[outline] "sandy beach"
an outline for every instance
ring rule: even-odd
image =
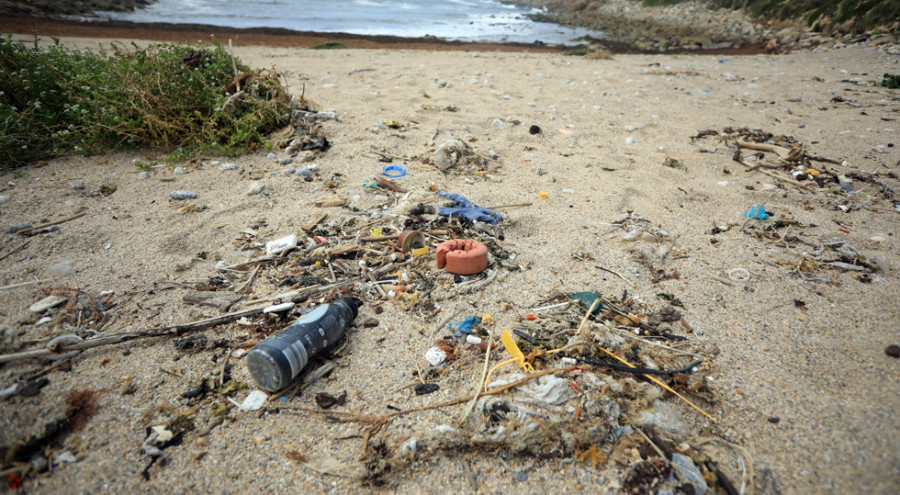
[[[900,361],[885,350],[900,343],[898,191],[900,91],[877,86],[885,73],[900,74],[900,57],[878,46],[796,51],[780,55],[617,54],[608,59],[589,59],[519,47],[452,46],[353,44],[349,50],[310,51],[297,41],[263,45],[241,35],[233,53],[250,67],[276,69],[290,87],[337,117],[321,124],[332,148],[323,153],[301,152],[289,166],[278,163],[289,156],[279,149],[230,158],[211,156],[154,168],[144,180],[136,163],[157,164],[166,154],[156,149],[56,158],[41,166],[1,172],[0,230],[25,222],[37,225],[84,213],[53,232],[28,237],[0,232],[0,286],[39,281],[0,292],[4,354],[42,347],[53,337],[76,332],[55,308],[47,325],[28,307],[53,293],[75,297],[75,288],[107,305],[103,335],[202,320],[226,311],[183,303],[184,294],[215,273],[218,260],[236,266],[261,258],[265,242],[304,230],[309,223],[372,235],[367,225],[398,228],[417,203],[440,204],[434,190],[457,192],[480,206],[503,207],[502,238],[491,241],[513,256],[495,265],[496,279],[471,293],[455,293],[455,281],[428,262],[409,264],[447,290],[427,311],[358,284],[350,291],[366,300],[348,338],[333,358],[337,369],[288,402],[276,397],[263,412],[243,412],[215,394],[194,399],[182,394],[228,367],[233,381],[251,385],[231,396],[240,404],[254,387],[237,343],[259,340],[262,330],[233,321],[198,331],[210,343],[197,353],[176,349],[171,335],[89,349],[71,359],[71,371],[52,370],[36,396],[15,395],[0,402],[0,444],[7,446],[40,431],[64,411],[68,393],[88,389],[97,392],[97,409],[84,425],[44,452],[49,457],[68,451],[74,458],[23,480],[26,493],[159,492],[360,493],[642,493],[629,482],[629,469],[654,451],[638,432],[629,434],[599,446],[608,461],[594,465],[568,453],[541,455],[434,440],[442,424],[456,429],[467,403],[403,415],[375,430],[340,414],[381,415],[444,402],[473,393],[482,371],[484,351],[462,341],[457,359],[431,372],[424,353],[449,331],[440,324],[490,313],[494,332],[516,328],[536,336],[575,316],[533,311],[560,296],[589,290],[651,316],[677,299],[683,319],[666,327],[686,341],[645,339],[701,357],[699,386],[679,388],[716,422],[638,376],[616,399],[624,410],[616,427],[630,425],[659,398],[675,415],[654,426],[679,451],[714,458],[738,491],[763,494],[846,493],[890,494],[900,492]],[[238,271],[236,284],[249,288],[232,312],[285,291],[283,277],[321,274],[310,267],[260,264]],[[734,161],[736,140],[769,133],[776,144],[801,146],[813,174],[753,165],[778,163],[778,153],[744,147]],[[141,449],[150,426],[168,422],[182,414],[197,423],[151,467]],[[429,162],[441,144],[456,137],[490,161],[478,174],[457,166],[443,172]],[[574,397],[566,405],[540,409],[548,443],[570,434],[558,421],[588,410]],[[0,389],[48,367],[42,360],[20,360],[0,367]],[[385,156],[406,170],[396,181],[407,193],[364,187],[383,172]],[[83,48],[132,39],[128,33],[106,32],[107,39],[67,31],[63,44]],[[364,450],[370,440],[389,453],[391,468],[374,477]],[[609,332],[630,343],[636,328],[613,322],[587,324],[591,332]],[[347,391],[346,403],[320,415],[314,396]],[[313,181],[272,170],[317,165]],[[616,387],[627,375],[579,364]],[[412,393],[424,373],[441,388],[426,396]],[[193,209],[168,197],[175,189],[194,191]],[[588,379],[558,373],[588,398]],[[660,360],[667,351],[640,341],[641,352]],[[189,32],[167,41],[209,40],[207,32]],[[743,215],[760,204],[772,217],[761,221]],[[347,207],[315,206],[334,195],[347,201]],[[52,272],[51,265],[74,260],[71,273]],[[509,358],[504,348],[493,348],[492,365]],[[399,454],[411,437],[419,439],[419,448]],[[509,364],[494,375],[509,378],[518,368]],[[230,407],[214,426],[213,407]],[[728,493],[711,476],[709,493]],[[835,179],[820,188],[812,176]]]

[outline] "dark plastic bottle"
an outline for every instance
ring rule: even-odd
[[[319,306],[298,319],[290,326],[256,345],[247,355],[247,366],[252,376],[262,389],[272,392],[279,390],[287,386],[297,377],[308,362],[338,341],[357,315],[361,301],[351,297],[342,297],[332,303]]]

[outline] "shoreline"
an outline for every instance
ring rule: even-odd
[[[616,54],[660,53],[659,51],[645,49],[630,43],[608,39],[589,38],[579,45],[546,44],[542,42],[528,43],[501,43],[451,41],[433,37],[410,38],[386,35],[364,35],[345,33],[298,31],[282,28],[236,28],[199,24],[141,23],[126,21],[83,21],[45,17],[0,15],[0,31],[13,34],[47,36],[134,39],[179,43],[193,43],[214,36],[221,40],[235,38],[244,46],[290,47],[308,48],[317,44],[330,41],[338,41],[353,49],[398,49],[452,51],[510,51],[559,52],[596,45]],[[684,51],[701,54],[720,55],[750,55],[766,53],[765,43],[757,43],[746,46],[708,49],[698,48]]]

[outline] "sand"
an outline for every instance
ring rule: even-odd
[[[211,274],[218,259],[234,264],[260,256],[260,250],[243,250],[241,230],[257,229],[256,244],[287,235],[326,212],[328,223],[350,217],[349,209],[315,207],[312,202],[338,194],[363,211],[394,213],[361,186],[383,168],[371,150],[407,157],[430,156],[429,143],[462,136],[483,154],[497,154],[500,168],[488,177],[442,172],[417,160],[405,162],[407,176],[396,180],[419,197],[430,198],[429,186],[460,193],[480,205],[532,204],[506,210],[503,245],[523,268],[475,293],[442,301],[442,311],[430,321],[387,301],[378,316],[368,304],[359,319],[378,318],[378,327],[354,329],[332,376],[315,384],[292,403],[314,409],[314,393],[348,391],[348,410],[372,413],[436,403],[470,393],[481,361],[450,368],[437,393],[417,398],[410,390],[427,350],[442,333],[435,328],[451,314],[493,314],[498,329],[510,328],[550,293],[591,290],[617,297],[624,291],[654,307],[665,305],[657,294],[670,293],[682,301],[693,333],[679,332],[717,352],[704,366],[715,401],[699,401],[719,422],[714,424],[670,395],[666,400],[688,424],[687,442],[713,436],[744,446],[752,456],[757,493],[895,493],[900,491],[900,403],[899,360],[885,355],[886,346],[898,343],[898,210],[876,183],[853,179],[854,196],[798,188],[732,162],[732,151],[714,137],[691,140],[701,130],[745,127],[793,137],[815,155],[847,163],[825,167],[847,175],[872,173],[891,189],[898,186],[898,92],[869,84],[898,71],[898,58],[871,47],[772,56],[622,55],[599,61],[552,53],[357,49],[321,52],[285,47],[238,46],[234,54],[253,67],[276,67],[291,86],[340,117],[322,125],[334,147],[315,159],[321,179],[337,177],[337,189],[285,175],[262,176],[264,195],[247,196],[253,170],[279,168],[263,151],[233,159],[210,157],[186,167],[183,176],[163,167],[141,181],[134,161],[155,162],[162,154],[148,149],[51,160],[45,167],[2,172],[2,225],[59,220],[83,208],[87,215],[61,225],[59,232],[39,235],[0,263],[0,286],[48,278],[53,263],[75,260],[75,273],[62,279],[3,291],[0,323],[15,328],[17,343],[68,333],[62,328],[37,327],[27,308],[55,287],[75,287],[92,294],[114,291],[106,334],[189,321],[219,314],[217,309],[182,304],[184,284]],[[230,419],[203,438],[192,432],[142,479],[145,414],[159,419],[158,405],[169,404],[182,413],[190,407],[179,395],[195,382],[220,373],[222,348],[175,359],[171,337],[91,349],[74,358],[72,372],[53,372],[39,395],[0,402],[0,445],[36,432],[64,410],[64,396],[76,389],[102,390],[97,413],[53,451],[71,450],[79,460],[25,480],[28,492],[359,492],[440,493],[473,491],[467,471],[483,493],[619,493],[615,471],[565,459],[502,458],[498,453],[447,453],[415,461],[379,489],[347,477],[319,473],[289,460],[285,452],[295,449],[320,466],[332,458],[358,468],[361,428],[314,415],[229,412]],[[743,211],[762,202],[775,218],[817,226],[780,229],[814,243],[838,237],[891,269],[864,276],[821,266],[809,281],[796,268],[813,247],[742,233]],[[658,268],[681,278],[657,282],[639,253],[652,243],[620,241],[622,230],[608,226],[634,212],[670,233],[671,252]],[[422,413],[387,428],[382,435],[393,439],[456,420],[460,408]],[[181,214],[166,194],[177,189],[196,191],[201,212]],[[24,361],[2,367],[3,387],[40,363]],[[248,333],[232,323],[200,332],[211,339]],[[279,292],[263,271],[253,290],[256,297]],[[234,358],[233,378],[252,384],[242,358]],[[750,272],[749,282],[729,282],[728,272],[738,266]],[[406,131],[372,129],[385,119],[406,123]],[[3,233],[3,255],[26,239]],[[67,45],[94,47],[99,39],[65,38]],[[183,272],[174,269],[203,251],[209,255]],[[668,157],[682,161],[687,170],[662,166]],[[220,170],[212,160],[235,163],[238,170]],[[134,395],[121,394],[127,381],[136,384]],[[117,190],[107,197],[97,192],[111,183]],[[713,235],[712,228],[729,224],[732,230]],[[529,466],[525,482],[513,471]],[[71,180],[85,184],[83,192],[69,187]],[[627,282],[596,267],[621,273]]]

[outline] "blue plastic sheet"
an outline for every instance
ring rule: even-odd
[[[446,192],[438,191],[438,195],[453,202],[454,206],[450,207],[442,206],[438,207],[438,214],[458,218],[464,218],[473,222],[479,221],[495,225],[504,218],[499,212],[481,207],[472,203],[465,197],[459,194]]]
[[[468,334],[473,334],[472,329],[474,325],[478,324],[481,320],[477,316],[473,316],[461,322],[457,323],[449,323],[448,326],[454,336],[461,337],[463,333]]]
[[[768,219],[770,216],[766,211],[763,206],[755,206],[746,211],[744,215],[745,217],[755,219],[761,221]]]

